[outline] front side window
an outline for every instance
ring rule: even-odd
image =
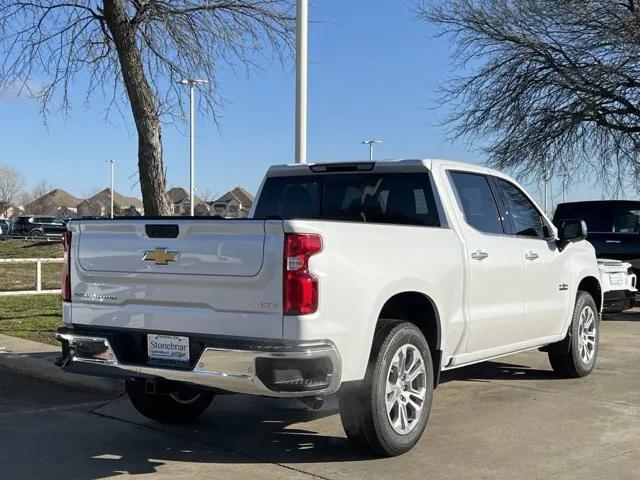
[[[511,183],[499,178],[495,178],[496,184],[505,209],[505,217],[510,227],[510,233],[517,236],[534,237],[543,239],[547,237],[549,232],[543,217],[532,202],[528,198],[520,189]]]
[[[497,234],[503,234],[504,232],[498,208],[489,184],[487,179],[484,175],[472,173],[452,172],[450,175],[454,185],[460,205],[464,213],[465,219],[467,223],[481,232]]]
[[[254,218],[315,219],[369,223],[416,225],[437,227],[441,225],[428,174],[414,173],[341,173],[333,174],[267,178],[256,207]]]

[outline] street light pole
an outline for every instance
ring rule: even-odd
[[[369,146],[369,158],[372,163],[374,160],[374,145],[376,144],[380,144],[383,142],[379,140],[366,140],[361,142],[361,143]]]
[[[297,0],[296,21],[296,140],[295,163],[306,163],[307,159],[307,79],[308,64],[307,60],[308,46],[308,0]]]
[[[189,86],[190,94],[190,194],[190,215],[195,216],[195,203],[194,199],[195,195],[195,86],[198,84],[205,84],[209,81],[198,79],[181,79],[178,83]]]
[[[547,160],[545,157],[544,162],[544,175],[543,179],[544,185],[544,197],[543,206],[545,215],[548,215],[548,181],[549,183],[548,168]]]
[[[113,160],[107,160],[106,162],[110,164],[111,175],[110,198],[110,218],[113,219],[114,217],[114,166],[116,162]]]

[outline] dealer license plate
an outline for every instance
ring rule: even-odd
[[[610,283],[613,285],[619,285],[623,283],[623,278],[622,274],[618,273],[614,273],[616,274],[609,274],[610,279]]]
[[[148,345],[148,356],[150,360],[157,360],[169,362],[184,363],[188,363],[190,359],[189,346],[189,337],[153,334],[147,335]]]

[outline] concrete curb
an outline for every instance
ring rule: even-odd
[[[112,379],[65,373],[54,363],[60,355],[60,350],[55,347],[27,340],[0,335],[0,366],[25,375],[63,385],[76,389],[114,395],[121,395],[124,391],[123,381]]]

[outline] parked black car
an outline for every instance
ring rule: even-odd
[[[12,224],[13,222],[7,219],[0,219],[0,240],[6,239],[10,236],[12,228]]]
[[[27,237],[36,239],[43,238],[61,236],[66,229],[66,222],[55,217],[35,215],[29,216],[22,216],[15,220],[12,230],[12,236],[17,237]]]
[[[636,273],[640,272],[640,201],[608,200],[604,201],[591,201],[563,203],[559,204],[554,215],[553,223],[557,226],[565,219],[581,219],[586,222],[588,234],[587,240],[591,242],[595,248],[597,257],[621,260],[631,263]]]

